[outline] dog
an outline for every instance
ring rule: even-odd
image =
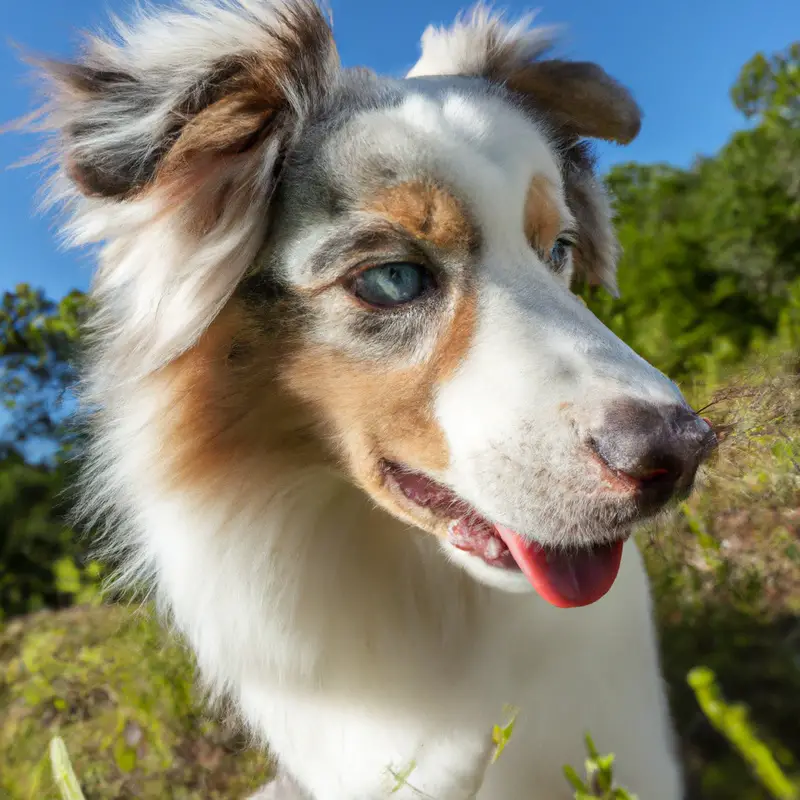
[[[66,206],[65,235],[70,244],[99,246],[82,399],[92,413],[81,513],[104,532],[106,553],[121,563],[120,581],[148,585],[195,654],[201,676],[217,695],[227,697],[278,764],[279,776],[261,796],[323,800],[429,797],[438,800],[555,800],[572,796],[561,766],[582,763],[584,731],[617,755],[617,779],[650,800],[679,800],[682,778],[660,673],[646,572],[630,534],[635,525],[686,494],[716,438],[710,424],[691,410],[677,386],[627,347],[590,312],[572,290],[583,281],[614,291],[618,247],[604,190],[594,170],[590,139],[631,142],[642,117],[630,92],[595,64],[551,59],[551,33],[525,20],[512,24],[484,8],[423,34],[420,60],[402,80],[341,66],[325,14],[310,0],[188,0],[176,9],[144,10],[108,38],[90,38],[75,63],[45,63],[49,94],[42,123],[54,132],[52,199]],[[510,705],[517,713],[513,735],[497,761],[492,731]]]

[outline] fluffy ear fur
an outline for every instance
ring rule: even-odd
[[[617,244],[610,224],[608,204],[602,185],[596,180],[588,150],[579,141],[583,136],[627,144],[635,138],[640,129],[641,112],[629,92],[596,64],[542,58],[552,46],[552,29],[532,27],[530,16],[511,26],[479,5],[468,17],[460,19],[449,29],[428,28],[422,36],[422,56],[408,76],[437,75],[476,75],[501,84],[516,93],[523,103],[546,122],[557,143],[564,148],[564,175],[568,201],[579,222],[580,239],[577,251],[577,271],[592,283],[604,285],[612,294],[616,294]]]
[[[582,276],[592,285],[602,285],[613,297],[620,297],[615,274],[620,248],[612,223],[612,211],[604,187],[595,175],[593,154],[586,142],[578,142],[564,151],[563,158],[563,169],[566,200],[577,222],[577,241],[573,253],[576,274]]]
[[[590,137],[625,143],[631,142],[640,131],[641,112],[629,92],[597,65],[589,62],[574,62],[540,58],[551,48],[553,32],[550,28],[531,28],[531,18],[527,17],[513,25],[506,24],[499,15],[494,15],[479,5],[470,16],[460,19],[449,29],[430,27],[423,33],[421,58],[409,73],[409,77],[428,75],[476,75],[501,83],[523,96],[526,102],[543,113],[562,132],[575,137]]]
[[[46,124],[56,132],[54,152],[60,167],[53,198],[71,203],[74,214],[68,231],[74,244],[107,240],[95,289],[101,300],[97,318],[108,348],[116,349],[120,358],[135,350],[146,371],[156,368],[191,344],[230,295],[263,241],[268,205],[283,155],[299,125],[340,69],[330,29],[314,0],[186,0],[178,11],[140,14],[131,26],[118,23],[116,39],[92,38],[77,64],[45,63],[44,68],[52,88]]]

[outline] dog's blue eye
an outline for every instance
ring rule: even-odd
[[[370,268],[360,273],[352,283],[353,291],[358,298],[372,306],[383,307],[392,307],[409,303],[424,295],[433,283],[432,276],[424,267],[413,263],[399,262],[386,264]]]
[[[559,237],[556,241],[551,250],[549,256],[550,267],[557,270],[563,267],[568,257],[573,244],[571,239],[564,237]]]

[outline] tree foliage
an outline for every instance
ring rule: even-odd
[[[71,432],[65,422],[64,405],[68,403],[68,391],[75,381],[74,358],[80,323],[86,308],[87,299],[81,292],[73,291],[56,303],[40,290],[21,283],[14,291],[4,293],[0,305],[0,392],[8,417],[0,438],[0,453],[24,451],[35,460],[40,451],[35,448],[44,446],[46,452],[53,452],[47,445],[56,443],[62,448]]]
[[[731,93],[737,105],[756,125],[737,132],[715,157],[698,159],[689,170],[662,164],[625,164],[614,167],[605,180],[616,202],[618,232],[625,252],[620,265],[621,301],[593,292],[586,295],[592,308],[635,349],[675,378],[685,378],[739,361],[777,336],[783,349],[798,349],[798,313],[800,298],[800,43],[770,58],[757,54],[744,68]]]
[[[69,603],[80,590],[80,579],[76,589],[74,573],[82,563],[85,544],[65,523],[69,497],[67,490],[72,467],[68,459],[78,438],[66,420],[70,402],[69,391],[75,379],[73,356],[86,300],[80,292],[72,292],[57,303],[25,284],[13,291],[4,293],[0,307],[0,390],[6,413],[0,439],[0,618],[47,606],[55,607]]]

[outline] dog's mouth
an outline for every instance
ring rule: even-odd
[[[423,474],[384,460],[382,468],[387,485],[411,503],[426,510],[447,521],[447,541],[453,547],[496,569],[521,572],[541,597],[553,605],[562,608],[586,606],[597,601],[611,589],[619,571],[624,540],[567,550],[539,544],[500,524],[493,523],[449,489]]]

